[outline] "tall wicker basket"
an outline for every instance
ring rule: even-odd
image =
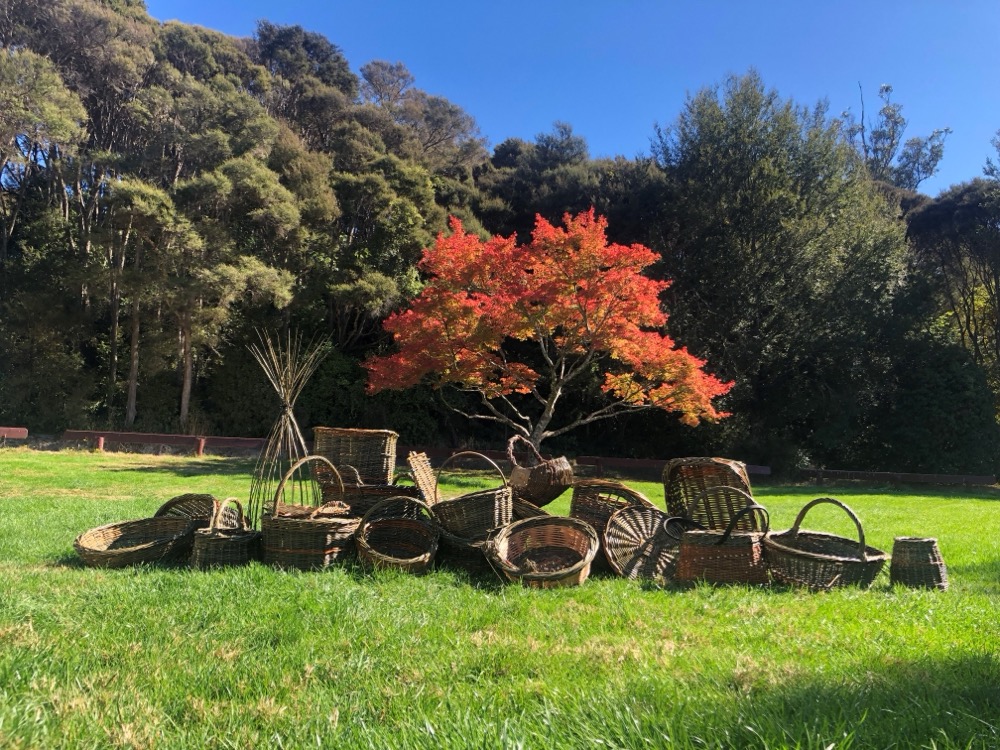
[[[734,487],[752,496],[750,485],[745,466],[742,462],[724,458],[710,457],[685,457],[672,459],[667,462],[662,475],[667,513],[671,516],[686,517],[699,523],[707,528],[721,530],[725,529],[731,519],[731,514],[719,514],[712,516],[697,514],[693,515],[691,511],[694,501],[711,488],[721,486]]]
[[[357,472],[361,483],[367,485],[389,485],[393,483],[396,461],[396,445],[399,434],[390,430],[321,427],[314,427],[314,444],[312,453],[326,458],[337,467],[352,466]]]

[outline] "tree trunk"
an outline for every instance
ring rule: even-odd
[[[191,344],[191,337],[190,324],[180,330],[183,377],[179,419],[181,428],[186,430],[188,421],[193,374],[193,350]]]
[[[139,357],[139,339],[140,333],[139,304],[137,299],[133,299],[131,307],[130,361],[127,392],[127,400],[125,422],[125,427],[133,426],[136,416],[137,394]]]

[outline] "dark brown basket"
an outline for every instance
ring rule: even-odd
[[[599,540],[591,524],[578,519],[554,516],[545,516],[526,519],[512,523],[500,530],[488,544],[487,551],[490,558],[510,581],[519,581],[526,586],[536,588],[554,588],[581,585],[589,575],[591,563],[599,551]]]
[[[306,570],[321,569],[352,556],[355,551],[354,535],[360,523],[361,518],[343,515],[345,507],[341,500],[315,506],[304,505],[301,501],[314,498],[321,503],[321,493],[315,489],[303,490],[297,496],[289,490],[299,481],[310,481],[316,475],[312,464],[321,464],[334,478],[339,478],[339,473],[329,460],[321,456],[309,456],[295,463],[283,477],[271,505],[273,511],[261,518],[263,554],[265,562],[279,567]],[[287,503],[289,498],[300,502]]]
[[[492,466],[499,475],[502,483],[500,487],[468,493],[452,499],[439,500],[433,504],[432,508],[437,521],[444,530],[457,537],[468,540],[473,540],[485,537],[492,531],[510,523],[512,518],[512,501],[511,490],[502,472],[495,462],[481,454],[469,451],[456,453],[446,459],[438,469],[437,478],[448,463],[459,457],[473,457],[480,458]]]
[[[334,482],[327,481],[328,472],[321,469],[317,472],[317,479],[320,483],[323,491],[324,502],[342,501],[348,506],[350,515],[361,517],[375,505],[383,500],[394,497],[409,497],[419,499],[421,494],[418,488],[413,486],[394,484],[383,485],[365,484],[356,468],[348,464],[338,468],[348,479],[343,485],[342,491]]]
[[[774,578],[783,583],[807,586],[814,589],[827,589],[849,585],[870,586],[888,558],[887,554],[865,544],[865,535],[860,521],[850,508],[834,498],[817,498],[804,506],[797,516],[791,529],[780,533],[768,532],[763,539],[765,558]],[[800,526],[807,512],[816,505],[825,503],[833,504],[843,509],[855,524],[858,534],[858,541],[821,532],[801,531]]]
[[[612,570],[620,576],[630,579],[644,578],[663,583],[674,577],[682,532],[696,526],[686,519],[668,516],[657,508],[640,505],[633,505],[616,510],[610,518],[602,541],[606,558]]]
[[[926,588],[946,591],[949,585],[946,567],[935,538],[895,537],[890,566],[890,582],[916,588]]]
[[[365,514],[356,533],[357,552],[362,565],[368,568],[392,568],[414,573],[423,573],[431,565],[438,547],[440,531],[429,506],[415,498],[397,496],[380,501]]]
[[[585,521],[593,527],[600,541],[601,553],[594,562],[592,569],[596,572],[606,572],[609,568],[603,548],[603,539],[609,520],[614,512],[620,509],[637,505],[651,508],[655,507],[643,494],[621,483],[609,480],[591,479],[585,479],[574,482],[570,507],[570,517]]]
[[[439,547],[437,554],[437,563],[442,566],[461,569],[472,575],[494,574],[492,566],[486,554],[487,538],[467,539],[456,536],[442,529],[440,533]]]
[[[566,457],[544,459],[533,444],[522,436],[515,435],[507,443],[507,456],[512,465],[509,483],[514,497],[520,498],[540,507],[546,505],[562,495],[565,490],[572,486],[574,479],[572,467]],[[515,445],[520,442],[524,444],[530,451],[529,465],[519,465],[515,452]]]
[[[190,518],[176,517],[154,517],[108,524],[86,531],[75,539],[74,548],[85,564],[94,567],[115,568],[136,564],[157,562],[162,560],[181,558],[190,552],[195,524]]]
[[[706,529],[685,531],[681,538],[676,573],[676,580],[688,583],[700,581],[716,584],[738,584],[763,585],[769,582],[768,571],[762,548],[762,539],[768,528],[768,515],[765,507],[751,503],[736,512],[724,532]],[[763,524],[759,525],[755,521],[753,525],[761,530],[743,532],[737,531],[740,521],[751,514],[763,519]],[[728,488],[730,492],[741,492],[732,488]]]
[[[195,532],[190,562],[191,566],[197,568],[244,565],[259,556],[261,534],[251,528],[244,514],[242,504],[235,498],[227,498],[219,503],[216,513],[208,527]],[[225,513],[231,504],[235,506],[237,517],[236,525],[226,526]]]
[[[355,468],[360,476],[360,483],[367,485],[392,485],[396,462],[396,445],[398,434],[390,430],[379,430],[346,428],[314,427],[313,455],[323,456],[336,466],[341,467],[349,465]]]
[[[752,496],[745,465],[741,462],[724,458],[708,457],[686,457],[672,459],[667,462],[662,474],[667,514],[671,516],[687,517],[710,529],[721,530],[726,528],[736,508],[725,512],[716,512],[712,505],[704,506],[702,517],[691,514],[692,503],[710,489],[716,487],[734,487]]]

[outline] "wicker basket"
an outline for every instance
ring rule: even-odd
[[[715,584],[735,584],[763,585],[769,582],[768,569],[762,552],[762,539],[768,528],[768,515],[766,509],[751,502],[734,515],[725,531],[703,530],[689,530],[684,532],[681,538],[675,578],[681,582],[703,581]],[[737,532],[740,522],[748,515],[763,517],[763,523],[758,531]],[[727,488],[732,492],[741,492],[732,488]]]
[[[413,573],[423,573],[431,565],[438,547],[440,531],[428,506],[418,499],[400,496],[381,500],[364,516],[356,533],[356,541],[359,560],[367,568],[393,568]]]
[[[324,502],[343,501],[349,508],[349,514],[359,517],[363,516],[375,505],[385,499],[402,496],[419,499],[422,495],[417,487],[397,484],[365,484],[356,468],[349,465],[344,465],[338,468],[347,479],[340,489],[335,482],[327,482],[328,472],[321,469],[317,472],[317,479],[324,478],[320,481],[323,492]]]
[[[235,498],[227,498],[219,503],[216,513],[208,528],[195,530],[190,565],[196,568],[206,568],[216,566],[227,566],[244,565],[259,556],[261,534],[251,528],[244,514],[242,504]],[[231,504],[235,506],[237,515],[237,523],[232,526],[225,525],[225,513]]]
[[[191,520],[197,528],[207,528],[215,516],[218,506],[218,501],[214,496],[207,494],[183,494],[166,501],[153,516],[157,518],[164,517],[183,518]],[[239,518],[234,509],[227,506],[221,520],[223,525],[227,527],[237,525]]]
[[[551,588],[581,585],[589,575],[591,563],[599,550],[599,540],[591,525],[578,519],[552,516],[530,518],[515,522],[503,528],[490,542],[487,549],[490,557],[510,581],[519,581],[526,586],[536,588]]]
[[[573,471],[568,459],[561,457],[545,460],[540,454],[533,444],[525,438],[515,435],[507,443],[507,456],[512,465],[509,483],[514,497],[523,499],[539,507],[548,504],[557,498],[568,488],[572,486],[574,480]],[[529,460],[530,465],[525,466],[519,465],[515,453],[515,445],[521,442],[530,450],[531,456]]]
[[[927,588],[945,591],[949,585],[946,568],[935,538],[897,537],[894,541],[890,566],[890,582],[916,588]]]
[[[468,540],[484,539],[491,531],[509,524],[512,518],[512,501],[511,490],[502,472],[495,462],[481,454],[473,452],[458,452],[447,458],[438,469],[437,478],[448,463],[459,457],[476,457],[488,462],[499,475],[502,483],[500,487],[468,493],[452,499],[436,501],[432,507],[438,522],[444,530],[455,536]]]
[[[512,499],[512,521],[522,520],[528,518],[546,516],[550,515],[547,511],[515,495]]]
[[[608,521],[602,542],[605,555],[610,567],[616,574],[629,579],[648,579],[663,583],[674,577],[682,532],[698,526],[686,519],[668,516],[657,508],[640,505],[633,505],[616,510]]]
[[[870,586],[889,556],[876,548],[866,546],[862,525],[852,510],[838,500],[831,498],[817,498],[804,506],[797,516],[791,529],[779,533],[769,532],[763,539],[765,558],[774,578],[783,583],[806,586],[816,589],[827,589],[849,585]],[[855,524],[858,534],[858,541],[821,532],[801,531],[800,526],[807,512],[816,505],[826,503],[833,504],[843,509]]]
[[[456,536],[442,529],[440,533],[439,547],[437,554],[437,563],[442,566],[461,569],[472,575],[477,576],[494,572],[492,565],[486,553],[489,538],[467,539]]]
[[[307,570],[321,569],[352,556],[355,550],[354,534],[360,523],[360,518],[343,515],[344,504],[338,501],[316,506],[284,502],[292,495],[291,499],[322,499],[318,491],[302,491],[297,497],[289,490],[298,481],[304,481],[307,475],[315,476],[314,464],[321,465],[334,477],[339,478],[339,473],[329,460],[320,456],[309,456],[295,463],[283,477],[276,491],[271,513],[261,518],[263,552],[264,562],[280,567]]]
[[[321,455],[338,467],[349,465],[355,468],[360,476],[360,483],[367,485],[392,485],[396,462],[396,445],[398,433],[388,430],[380,430],[324,427],[314,427],[313,455]]]
[[[723,458],[707,457],[674,458],[667,462],[662,475],[667,513],[672,516],[687,517],[710,529],[722,530],[727,527],[736,508],[727,513],[714,511],[713,506],[703,506],[704,516],[691,515],[692,503],[711,488],[720,486],[736,488],[752,496],[745,463]]]
[[[430,506],[434,505],[438,500],[437,478],[427,455],[422,452],[410,452],[407,457],[407,463],[409,467],[411,477],[418,491],[421,501]]]
[[[585,521],[593,527],[600,541],[601,553],[594,562],[592,569],[596,572],[605,572],[610,569],[603,547],[603,539],[609,521],[613,513],[620,509],[633,506],[655,507],[643,494],[621,483],[609,480],[585,479],[574,482],[570,507],[570,517]]]
[[[78,536],[74,542],[74,548],[85,564],[94,567],[114,568],[183,557],[190,551],[196,525],[190,518],[168,516],[140,519],[109,524],[89,530]]]

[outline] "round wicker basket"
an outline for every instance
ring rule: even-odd
[[[591,525],[578,519],[555,516],[538,516],[514,522],[499,531],[488,544],[487,551],[490,557],[510,581],[519,581],[526,586],[536,588],[552,588],[581,585],[588,577],[591,564],[600,547],[597,535]]]

